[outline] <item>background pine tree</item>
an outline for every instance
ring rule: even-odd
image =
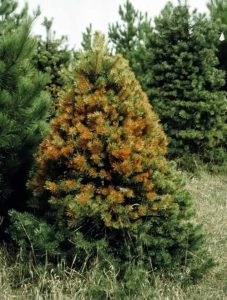
[[[194,154],[200,156],[203,161],[223,162],[226,154],[226,127],[227,105],[226,94],[221,91],[225,82],[223,72],[217,68],[218,63],[217,54],[219,39],[219,28],[203,15],[199,15],[195,11],[191,16],[187,5],[181,4],[174,7],[170,2],[165,7],[160,16],[155,19],[155,29],[148,42],[147,48],[150,53],[150,59],[147,54],[148,65],[152,65],[152,70],[147,69],[147,76],[146,91],[155,111],[157,112],[164,126],[165,131],[169,139],[169,151],[171,157],[187,157],[187,161]]]
[[[92,46],[92,36],[93,32],[92,28],[92,24],[91,24],[86,28],[85,32],[82,33],[82,41],[81,43],[82,49],[86,51],[86,50],[90,50]]]
[[[225,71],[225,85],[223,88],[226,92],[227,90],[227,1],[225,0],[210,0],[207,5],[210,12],[211,21],[215,23],[220,29],[220,44],[218,48],[219,68]]]
[[[42,91],[46,83],[46,78],[35,70],[31,62],[36,45],[35,40],[30,37],[30,32],[32,23],[32,19],[28,17],[26,8],[20,13],[14,13],[17,6],[16,1],[4,0],[0,0],[0,33],[1,37],[0,42],[0,215],[4,215],[8,209],[13,207],[19,209],[24,207],[26,198],[25,185],[32,162],[34,150],[43,137],[46,126],[45,120],[49,103],[49,96]]]
[[[103,259],[103,263],[109,259],[119,263],[120,271],[128,269],[133,262],[140,263],[146,270],[151,265],[159,267],[170,267],[187,263],[192,258],[191,254],[200,247],[202,241],[201,228],[190,220],[193,214],[190,194],[185,190],[181,177],[165,158],[166,150],[166,137],[147,99],[134,75],[130,70],[128,63],[121,55],[111,56],[106,50],[102,36],[96,35],[93,48],[82,55],[75,71],[75,82],[70,91],[61,97],[56,115],[52,121],[50,134],[41,144],[37,160],[37,170],[29,184],[35,195],[32,204],[35,212],[49,223],[50,228],[46,234],[40,231],[42,238],[37,238],[37,231],[32,234],[33,227],[32,220],[37,223],[37,219],[26,215],[22,217],[26,231],[30,233],[32,239],[36,237],[35,245],[40,239],[42,243],[38,249],[43,249],[47,237],[47,246],[51,243],[49,238],[53,230],[66,241],[61,245],[70,252],[71,257],[76,256],[83,264],[86,257],[95,258],[97,255]],[[15,239],[15,232],[21,242],[27,238],[17,219],[17,214],[13,213],[14,226],[12,230]]]
[[[38,42],[36,51],[34,57],[34,64],[38,70],[49,75],[49,81],[47,87],[47,89],[51,94],[54,105],[56,104],[58,97],[58,92],[61,90],[65,83],[64,78],[64,74],[62,71],[63,69],[67,69],[69,66],[74,54],[73,51],[68,49],[67,42],[67,37],[63,36],[59,39],[55,38],[55,33],[52,28],[53,21],[45,18],[43,24],[46,30],[46,39],[43,39],[40,35],[38,38]]]
[[[220,33],[223,33],[226,40],[227,36],[227,1],[225,0],[209,0],[207,4],[207,6],[210,12],[210,15],[213,21],[220,21]]]
[[[135,9],[132,4],[129,0],[127,0],[124,5],[119,7],[119,11],[120,21],[115,24],[110,24],[108,34],[110,43],[115,53],[119,53],[123,55],[129,62],[129,64],[136,76],[142,85],[145,79],[146,75],[144,71],[148,69],[146,58],[146,40],[151,33],[152,33],[151,22],[147,16],[147,14],[143,14]]]

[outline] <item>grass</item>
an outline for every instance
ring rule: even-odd
[[[183,287],[179,276],[174,276],[171,280],[162,275],[153,275],[153,283],[151,283],[148,274],[142,274],[142,280],[140,279],[136,282],[126,282],[124,287],[123,283],[115,281],[117,272],[111,265],[107,273],[102,272],[99,268],[98,262],[88,274],[82,270],[78,271],[73,268],[67,268],[62,261],[52,269],[48,263],[45,265],[36,265],[30,261],[23,261],[22,257],[19,252],[16,257],[12,257],[3,246],[0,255],[0,276],[1,300],[12,299],[31,299],[35,300],[50,299],[74,299],[78,300],[87,299],[139,299],[151,299],[208,300],[210,299],[221,300],[227,299],[227,192],[227,175],[211,175],[205,172],[200,172],[200,174],[192,177],[187,172],[185,175],[188,188],[193,195],[196,202],[197,217],[202,224],[206,233],[208,241],[208,250],[214,258],[217,264],[205,277],[196,284]],[[136,285],[136,291],[130,295],[124,294],[125,286],[130,287],[130,285]]]

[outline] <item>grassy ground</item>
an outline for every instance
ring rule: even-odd
[[[34,263],[22,261],[20,254],[9,263],[8,258],[8,254],[4,248],[0,251],[0,275],[1,299],[32,299],[36,300],[47,299],[74,299],[78,300],[83,299],[129,299],[167,299],[165,300],[175,299],[222,300],[227,299],[227,176],[210,175],[202,171],[196,178],[185,173],[188,188],[192,193],[196,202],[197,216],[202,223],[208,239],[208,250],[214,258],[217,264],[202,280],[195,285],[191,285],[183,288],[179,278],[167,279],[163,276],[154,275],[154,285],[151,284],[145,273],[143,279],[136,283],[127,283],[128,285],[133,284],[137,284],[137,295],[132,295],[128,296],[124,295],[124,288],[120,283],[116,281],[116,271],[110,266],[109,273],[104,273],[95,266],[89,274],[79,273],[73,268],[66,268],[62,262],[54,269],[48,272],[46,266],[35,266]]]

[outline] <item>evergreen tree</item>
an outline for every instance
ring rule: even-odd
[[[169,139],[169,149],[171,157],[180,157],[189,158],[193,155],[199,155],[204,161],[222,163],[226,157],[227,102],[225,93],[221,91],[225,83],[223,71],[218,69],[217,49],[219,41],[219,31],[218,27],[203,15],[198,15],[195,11],[191,16],[187,5],[181,4],[175,7],[170,2],[164,9],[159,17],[155,19],[155,30],[148,41],[147,50],[151,49],[150,60],[147,65],[152,65],[152,70],[147,69],[147,76],[146,89],[149,98],[155,110],[158,114],[164,126],[165,131]]]
[[[227,1],[225,0],[209,0],[208,4],[207,5],[208,9],[209,9],[212,20],[216,22],[219,21],[220,21],[220,33],[221,31],[224,35],[225,39],[227,38]]]
[[[210,0],[207,5],[210,12],[211,20],[217,24],[215,25],[220,27],[220,42],[221,40],[218,50],[218,56],[220,64],[219,65],[220,69],[224,70],[225,72],[225,86],[223,87],[226,92],[227,90],[227,1],[225,0]]]
[[[24,207],[25,203],[25,184],[27,180],[28,172],[31,166],[34,152],[44,134],[44,130],[46,126],[45,121],[49,104],[49,96],[42,91],[46,83],[46,78],[37,72],[31,62],[36,45],[35,41],[30,35],[32,19],[27,16],[26,9],[19,13],[14,13],[18,3],[12,0],[0,0],[0,33],[1,37],[0,42],[0,216],[5,215],[7,210],[12,207],[20,209]]]
[[[51,227],[46,235],[41,231],[40,235],[47,237],[47,245],[51,243],[49,238],[54,230],[59,236],[67,238],[71,254],[84,262],[87,256],[91,258],[98,254],[102,257],[109,257],[119,262],[121,271],[133,261],[140,262],[148,269],[150,265],[163,267],[187,263],[201,244],[202,236],[198,225],[190,220],[193,213],[190,195],[185,189],[181,176],[165,158],[166,150],[166,137],[159,122],[139,84],[124,58],[120,55],[113,56],[108,54],[104,45],[103,36],[96,36],[93,47],[82,55],[75,71],[75,83],[71,88],[60,100],[56,116],[51,122],[51,130],[49,135],[41,144],[37,158],[38,168],[29,184],[35,195],[32,204],[37,214],[45,215]],[[24,215],[26,231],[37,237],[35,243],[40,240],[29,225],[34,220],[37,224],[37,219]],[[15,228],[12,233],[19,232],[20,242],[25,228],[20,229],[14,212]],[[45,242],[43,238],[39,249],[43,249]],[[63,245],[67,245],[66,240]]]
[[[58,96],[58,92],[61,90],[65,83],[64,80],[64,75],[62,72],[63,68],[67,69],[69,66],[71,61],[74,54],[73,51],[68,49],[67,44],[67,37],[63,36],[59,39],[55,38],[55,33],[52,29],[52,24],[53,24],[52,20],[45,18],[43,24],[46,30],[46,38],[44,41],[41,36],[38,39],[38,43],[34,58],[34,62],[38,70],[49,75],[50,79],[47,88],[51,95],[54,103],[56,103]]]
[[[86,50],[90,50],[92,46],[92,36],[93,32],[92,28],[92,24],[90,24],[86,29],[86,31],[82,33],[82,44],[81,42],[82,49],[86,51]]]
[[[144,70],[148,68],[146,61],[146,40],[152,32],[150,21],[145,13],[145,15],[135,9],[130,1],[126,0],[124,6],[119,6],[119,14],[122,22],[118,23],[109,25],[109,30],[108,34],[110,42],[113,47],[114,51],[123,55],[129,62],[130,67],[131,67],[140,83],[143,85],[145,74]]]

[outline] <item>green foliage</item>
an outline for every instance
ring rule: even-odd
[[[223,40],[225,41],[221,41],[219,46],[218,49],[219,66],[220,69],[224,70],[225,74],[225,85],[223,86],[223,90],[227,91],[227,40]]]
[[[127,0],[124,5],[119,7],[119,13],[121,21],[114,24],[109,25],[109,31],[108,33],[110,44],[115,52],[121,54],[129,61],[129,65],[135,73],[137,78],[143,86],[144,79],[146,75],[144,71],[148,68],[146,60],[146,41],[149,36],[152,32],[151,23],[146,14],[144,15],[140,12],[135,9],[132,4],[129,0]]]
[[[226,93],[222,90],[225,83],[224,76],[224,72],[218,69],[217,49],[219,41],[219,28],[204,16],[193,12],[191,16],[188,7],[184,3],[174,7],[170,2],[163,10],[160,16],[155,19],[155,29],[148,42],[147,48],[150,53],[147,57],[148,66],[152,64],[152,70],[147,69],[147,74],[146,91],[154,109],[159,115],[169,140],[169,156],[174,158],[179,157],[184,161],[185,157],[189,157],[193,155],[198,155],[203,161],[222,164],[226,157],[227,110],[227,106]]]
[[[220,29],[219,28],[221,42],[218,48],[218,56],[220,64],[219,65],[220,69],[224,70],[225,72],[225,85],[223,88],[226,92],[227,90],[227,54],[226,56],[227,50],[227,39],[226,41],[227,35],[227,1],[225,0],[210,0],[207,5],[210,12],[211,21],[215,23]]]
[[[216,22],[220,21],[220,32],[222,32],[223,33],[225,38],[227,38],[227,1],[225,0],[209,0],[209,3],[208,1],[207,6],[210,12],[211,19]]]
[[[49,75],[50,80],[47,86],[47,89],[51,94],[54,104],[56,104],[59,90],[61,90],[65,83],[64,79],[63,68],[67,69],[69,67],[71,59],[73,55],[73,51],[68,49],[66,42],[67,42],[67,37],[63,36],[59,39],[55,39],[55,33],[52,29],[52,21],[45,18],[43,24],[46,30],[46,39],[44,40],[40,37],[38,37],[38,42],[37,49],[34,56],[34,62],[38,70]]]
[[[92,46],[92,24],[90,24],[86,29],[86,31],[82,33],[82,39],[83,37],[81,45],[83,49],[83,50],[87,51],[85,50],[90,50]]]
[[[41,256],[45,256],[47,253],[52,256],[60,255],[60,244],[63,239],[63,236],[57,232],[54,227],[48,224],[44,221],[35,217],[36,216],[26,212],[22,213],[12,210],[8,213],[12,221],[8,230],[11,234],[12,238],[24,252],[32,250],[33,254],[38,257]]]
[[[49,104],[49,97],[43,90],[46,83],[46,77],[37,72],[31,61],[36,45],[35,40],[30,37],[32,19],[28,17],[25,9],[20,13],[15,14],[16,5],[14,1],[5,0],[0,2],[0,11],[1,15],[0,28],[0,33],[1,37],[0,44],[0,167],[0,215],[4,215],[8,209],[14,207],[20,209],[24,207],[26,196],[25,185],[35,149],[46,131],[46,125],[45,121]]]

